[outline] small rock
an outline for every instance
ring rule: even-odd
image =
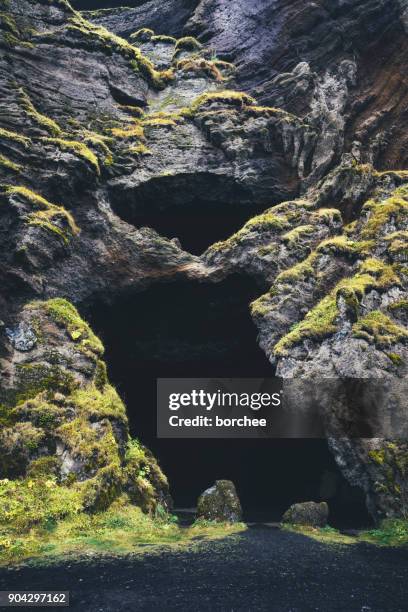
[[[6,333],[11,343],[16,350],[23,352],[27,352],[33,349],[37,342],[37,338],[33,330],[30,326],[25,323],[20,323],[15,329],[11,329],[7,328]]]
[[[232,481],[226,480],[217,480],[215,485],[204,491],[198,500],[197,507],[197,518],[222,522],[227,522],[234,523],[242,520],[242,510],[235,486]]]
[[[327,503],[325,502],[318,503],[314,502],[305,502],[301,503],[293,504],[285,513],[282,518],[282,523],[285,523],[295,525],[303,525],[315,527],[323,527],[327,525],[329,510]]]

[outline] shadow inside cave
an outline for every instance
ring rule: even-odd
[[[272,199],[267,192],[262,196],[255,197],[246,189],[225,176],[215,176],[208,173],[198,173],[194,176],[187,174],[175,176],[161,176],[142,185],[134,192],[121,190],[116,187],[110,191],[110,201],[115,212],[122,219],[138,228],[145,227],[153,228],[162,236],[171,239],[176,237],[184,250],[195,255],[200,255],[212,244],[226,239],[242,228],[247,221],[271,207],[283,199],[283,194],[277,190]]]
[[[235,482],[247,520],[278,521],[291,503],[309,500],[327,500],[330,508],[330,524],[339,527],[365,527],[371,524],[362,492],[347,483],[336,464],[325,440],[301,439],[157,439],[156,434],[156,381],[158,377],[199,378],[206,377],[261,378],[274,376],[274,369],[257,344],[257,331],[249,315],[248,304],[263,291],[248,277],[232,276],[222,282],[214,284],[183,282],[155,285],[142,292],[120,297],[110,304],[100,300],[89,305],[84,313],[105,344],[109,376],[127,405],[131,434],[138,438],[154,452],[169,480],[176,507],[194,507],[199,494],[217,479],[230,479]]]

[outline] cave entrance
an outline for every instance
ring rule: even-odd
[[[257,331],[249,315],[248,304],[263,291],[250,278],[232,276],[220,283],[212,284],[181,282],[155,285],[142,292],[118,298],[110,305],[102,301],[96,302],[84,313],[105,344],[110,379],[117,388],[127,405],[131,432],[154,452],[169,480],[176,508],[194,507],[199,494],[217,479],[232,479],[236,484],[247,520],[278,521],[289,505],[298,501],[326,499],[329,503],[331,525],[357,527],[370,525],[370,521],[362,494],[348,485],[338,468],[324,440],[292,440],[254,439],[211,440],[157,439],[156,434],[156,378],[161,377],[250,377],[258,378],[274,376],[273,368],[257,344]]]
[[[115,211],[122,219],[138,228],[145,227],[153,228],[161,235],[170,239],[177,238],[183,249],[195,255],[201,255],[208,247],[216,242],[226,239],[236,232],[250,219],[273,205],[271,198],[254,197],[244,187],[236,185],[230,178],[204,173],[195,175],[162,176],[139,187],[136,193],[112,189],[109,197]]]

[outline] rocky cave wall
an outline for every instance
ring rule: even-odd
[[[124,408],[104,377],[103,348],[73,307],[101,299],[113,299],[161,281],[219,282],[233,273],[251,275],[260,286],[259,297],[251,303],[251,314],[259,332],[259,344],[281,377],[406,378],[407,364],[407,261],[406,82],[404,75],[407,45],[404,2],[374,0],[288,3],[283,0],[233,4],[219,0],[160,5],[152,0],[132,9],[80,15],[64,0],[0,0],[0,94],[4,105],[0,117],[0,284],[1,451],[3,475],[52,474],[62,486],[75,489],[85,507],[106,506],[122,489],[148,510],[167,500],[167,483],[146,449],[130,444]],[[348,480],[364,489],[373,517],[404,515],[407,502],[407,453],[405,441],[369,440],[335,441],[340,433],[332,422],[333,454]],[[182,249],[174,223],[174,238],[138,223],[146,218],[146,204],[171,202],[171,211],[187,205],[193,220],[196,204],[238,205],[246,223],[240,229],[231,222],[232,236],[210,245],[201,256]]]

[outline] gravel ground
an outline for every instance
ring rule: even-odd
[[[45,567],[23,567],[16,569],[0,570],[0,590],[43,590],[69,590],[71,594],[71,609],[86,612],[156,610],[166,612],[170,610],[189,611],[255,611],[264,610],[282,612],[330,611],[353,612],[408,612],[408,548],[380,548],[365,544],[346,546],[327,546],[300,535],[264,525],[250,528],[247,532],[220,541],[197,543],[192,551],[167,550],[160,553],[154,552],[124,557],[84,560]]]

